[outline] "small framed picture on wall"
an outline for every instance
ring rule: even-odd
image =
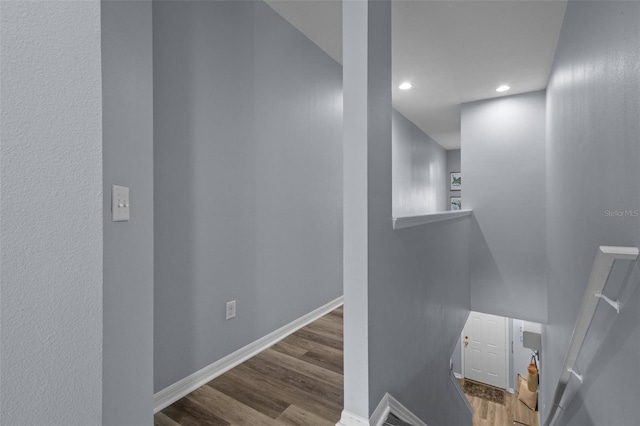
[[[450,199],[450,209],[451,211],[460,210],[462,209],[461,202],[461,197],[459,196],[451,196]]]
[[[461,184],[462,186],[461,179],[461,172],[450,172],[450,190],[453,191],[457,191],[461,190]]]

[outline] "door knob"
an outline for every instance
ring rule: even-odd
[[[467,347],[469,343],[469,339],[468,336],[465,336],[463,342],[466,348],[466,345]]]

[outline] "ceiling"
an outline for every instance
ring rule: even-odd
[[[511,0],[507,1],[472,1],[392,0],[392,12],[393,106],[446,149],[460,148],[460,105],[466,102],[539,90],[546,87],[566,7],[566,1],[555,0],[539,1]],[[342,4],[340,0],[264,0],[276,11],[338,62],[342,63]],[[502,83],[511,86],[511,91],[499,93],[494,90]],[[397,88],[404,81],[409,81],[413,86],[410,90],[402,91]]]

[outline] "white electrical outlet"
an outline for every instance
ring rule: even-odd
[[[233,300],[226,303],[226,320],[230,320],[236,316],[236,302],[237,301]]]

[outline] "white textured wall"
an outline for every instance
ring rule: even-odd
[[[100,3],[96,1],[70,2],[47,2],[1,1],[0,6],[0,187],[0,387],[0,425],[88,425],[100,423],[102,406],[102,223],[101,77],[100,62]]]

